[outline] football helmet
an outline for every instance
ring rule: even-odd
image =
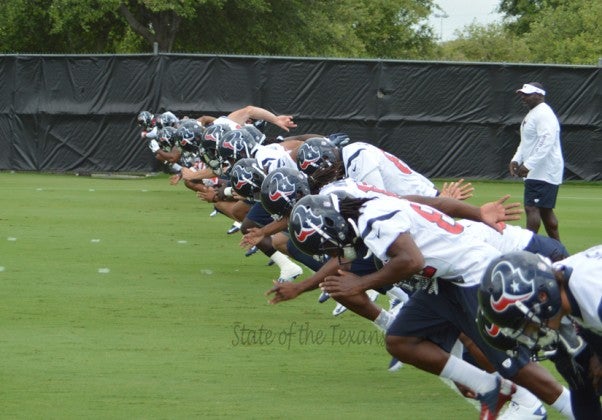
[[[163,148],[171,148],[176,145],[176,142],[174,136],[177,130],[173,127],[168,126],[163,128],[159,130],[157,134],[157,138],[159,145]]]
[[[137,124],[145,130],[147,130],[147,131],[151,129],[155,126],[155,120],[154,115],[147,111],[142,111],[138,114],[137,119]]]
[[[292,168],[282,167],[274,170],[267,175],[261,187],[261,202],[266,211],[273,215],[288,217],[295,203],[301,198],[310,194],[309,184],[306,176],[301,172]]]
[[[358,236],[350,225],[339,213],[338,198],[334,195],[309,195],[300,199],[292,209],[289,220],[289,233],[294,245],[300,250],[315,258],[319,258],[325,255],[340,256],[350,259],[354,259],[356,255],[354,244]]]
[[[158,128],[172,127],[176,127],[178,125],[179,121],[179,119],[171,112],[167,111],[163,113],[156,119],[156,124]]]
[[[479,308],[477,315],[476,321],[478,329],[484,341],[491,346],[500,350],[513,354],[519,344],[517,340],[507,336],[503,333],[501,328],[488,320]]]
[[[315,172],[319,167],[330,166],[340,159],[340,156],[336,146],[329,140],[323,137],[315,137],[307,140],[298,148],[297,159],[297,164],[300,170],[309,176]]]
[[[554,274],[550,260],[537,254],[524,251],[505,254],[492,260],[487,267],[478,290],[479,305],[487,319],[501,327],[503,333],[523,344],[533,351],[554,348],[558,340],[558,332],[548,327],[548,321],[559,313],[561,308],[560,290]]]
[[[253,138],[257,144],[261,144],[265,141],[266,137],[264,133],[258,129],[255,125],[251,124],[247,124],[242,127],[242,129],[246,130]]]
[[[266,177],[265,173],[258,163],[256,159],[250,158],[244,158],[237,161],[232,167],[230,178],[232,189],[240,196],[258,201],[262,183]]]
[[[218,173],[221,169],[220,161],[218,151],[218,147],[219,139],[232,129],[224,125],[214,124],[205,129],[201,138],[199,150],[200,156],[204,163],[208,165],[214,172]]]
[[[183,151],[194,153],[198,153],[198,151],[203,130],[199,123],[193,120],[193,123],[189,123],[183,124],[178,128],[174,134],[175,140],[179,143]]]
[[[218,140],[218,154],[220,158],[220,165],[223,169],[224,173],[228,174],[233,164],[237,161],[243,158],[249,158],[253,157],[255,151],[256,151],[258,144],[247,130],[241,129],[236,129],[228,132]]]

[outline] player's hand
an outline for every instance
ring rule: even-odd
[[[235,200],[242,201],[246,200],[247,198],[238,194],[235,190],[232,189],[231,191],[231,195]]]
[[[281,283],[274,281],[273,287],[264,294],[269,297],[272,295],[274,296],[268,300],[268,303],[275,304],[296,298],[300,293],[300,291],[296,283],[290,282],[285,282]]]
[[[291,128],[296,128],[297,124],[293,122],[293,117],[289,115],[279,115],[276,118],[275,126],[276,125],[284,130],[288,132]]]
[[[258,244],[265,236],[262,229],[254,227],[248,229],[246,234],[242,238],[240,242],[240,246],[247,249]]]
[[[183,180],[190,180],[194,179],[194,176],[196,173],[197,172],[189,168],[184,167],[181,172]]]
[[[212,203],[216,202],[217,194],[217,193],[214,188],[206,187],[201,190],[202,191],[197,191],[197,197],[202,200],[207,202]]]
[[[446,197],[453,198],[459,200],[465,200],[472,197],[473,195],[474,188],[471,183],[464,183],[464,179],[457,180],[459,181],[448,183],[444,183],[443,187],[440,194],[441,197]]]
[[[339,269],[337,275],[331,275],[326,277],[323,282],[319,285],[321,290],[330,294],[333,298],[340,297],[350,296],[365,292],[365,288],[362,285],[362,281],[361,277],[350,272]]]
[[[177,185],[182,178],[182,175],[180,174],[175,174],[171,176],[169,181],[171,185]]]
[[[518,170],[519,166],[518,162],[514,161],[511,161],[509,165],[509,171],[511,176],[517,176],[518,174]]]
[[[523,211],[520,202],[516,202],[507,204],[504,204],[511,195],[506,195],[495,201],[487,203],[480,207],[482,222],[493,228],[501,234],[504,228],[497,223],[500,222],[514,220],[519,220]]]
[[[518,167],[517,171],[517,175],[520,177],[525,177],[528,175],[529,171],[529,169],[523,164],[522,164]]]

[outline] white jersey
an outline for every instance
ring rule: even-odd
[[[491,245],[502,253],[521,251],[525,249],[533,237],[533,232],[518,226],[511,225],[504,223],[499,223],[503,228],[503,233],[500,233],[494,229],[483,223],[464,219],[456,222],[463,225],[467,233]]]
[[[401,196],[408,195],[437,196],[438,192],[433,183],[420,174],[414,171],[399,158],[368,143],[358,142],[342,147],[341,151],[346,176],[357,181],[361,181],[374,186],[394,193]]]
[[[267,174],[278,168],[285,167],[297,170],[296,162],[290,157],[290,152],[285,149],[282,145],[274,143],[275,144],[263,145],[258,145],[254,154],[254,157]]]
[[[491,259],[502,254],[496,249],[466,233],[463,226],[450,217],[430,207],[401,199],[389,197],[383,197],[367,201],[362,207],[358,221],[360,234],[366,246],[372,251],[374,255],[385,263],[388,261],[387,250],[400,234],[409,233],[425,258],[425,266],[422,271],[421,276],[453,282],[462,287],[476,286],[480,283],[482,275]]]
[[[520,129],[521,141],[512,160],[525,165],[529,170],[526,179],[540,180],[557,185],[562,183],[564,164],[560,139],[560,126],[556,116],[548,104],[542,102],[530,110],[523,120]]]
[[[329,183],[320,189],[319,194],[323,195],[327,195],[338,192],[343,192],[347,195],[354,198],[368,198],[390,196],[398,197],[397,195],[375,187],[363,182],[357,182],[350,178],[346,178]]]
[[[571,256],[554,264],[554,268],[559,269],[563,266],[572,269],[568,282],[568,293],[571,304],[571,318],[584,328],[594,332],[596,335],[602,335],[602,244]]]

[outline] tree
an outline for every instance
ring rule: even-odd
[[[497,62],[523,62],[530,57],[530,50],[524,40],[519,37],[515,36],[506,29],[504,25],[500,24],[481,25],[473,23],[467,26],[461,31],[456,32],[457,39],[444,43],[441,47],[438,59],[449,61]]]
[[[431,30],[424,24],[433,6],[431,0],[145,0],[5,0],[5,14],[0,15],[0,49],[23,52],[62,52],[77,53],[150,52],[156,42],[160,51],[213,52],[240,54],[267,54],[313,56],[417,58],[430,53],[435,45]],[[28,28],[25,34],[20,28]]]
[[[546,63],[562,63],[595,65],[602,56],[602,25],[602,3],[598,0],[573,0],[557,7],[546,7],[539,13],[537,21],[532,23],[529,32],[525,33],[523,37],[531,52],[530,57],[532,61]]]

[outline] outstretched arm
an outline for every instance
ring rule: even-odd
[[[228,115],[229,119],[243,125],[250,119],[259,120],[264,120],[277,126],[288,132],[291,128],[295,128],[298,126],[294,123],[292,115],[281,115],[277,116],[271,112],[265,109],[249,105],[249,106],[235,111]]]
[[[340,268],[338,258],[331,258],[316,272],[311,276],[300,282],[288,282],[280,283],[274,282],[274,286],[264,294],[267,296],[273,295],[273,297],[268,301],[271,305],[293,299],[305,292],[317,289],[320,283],[330,274],[336,274],[337,270]]]
[[[503,229],[496,223],[504,221],[519,220],[522,213],[521,205],[519,202],[504,204],[511,195],[506,195],[495,201],[486,203],[480,207],[474,206],[459,200],[443,197],[404,196],[407,200],[430,206],[452,217],[467,219],[484,223],[501,233]]]

